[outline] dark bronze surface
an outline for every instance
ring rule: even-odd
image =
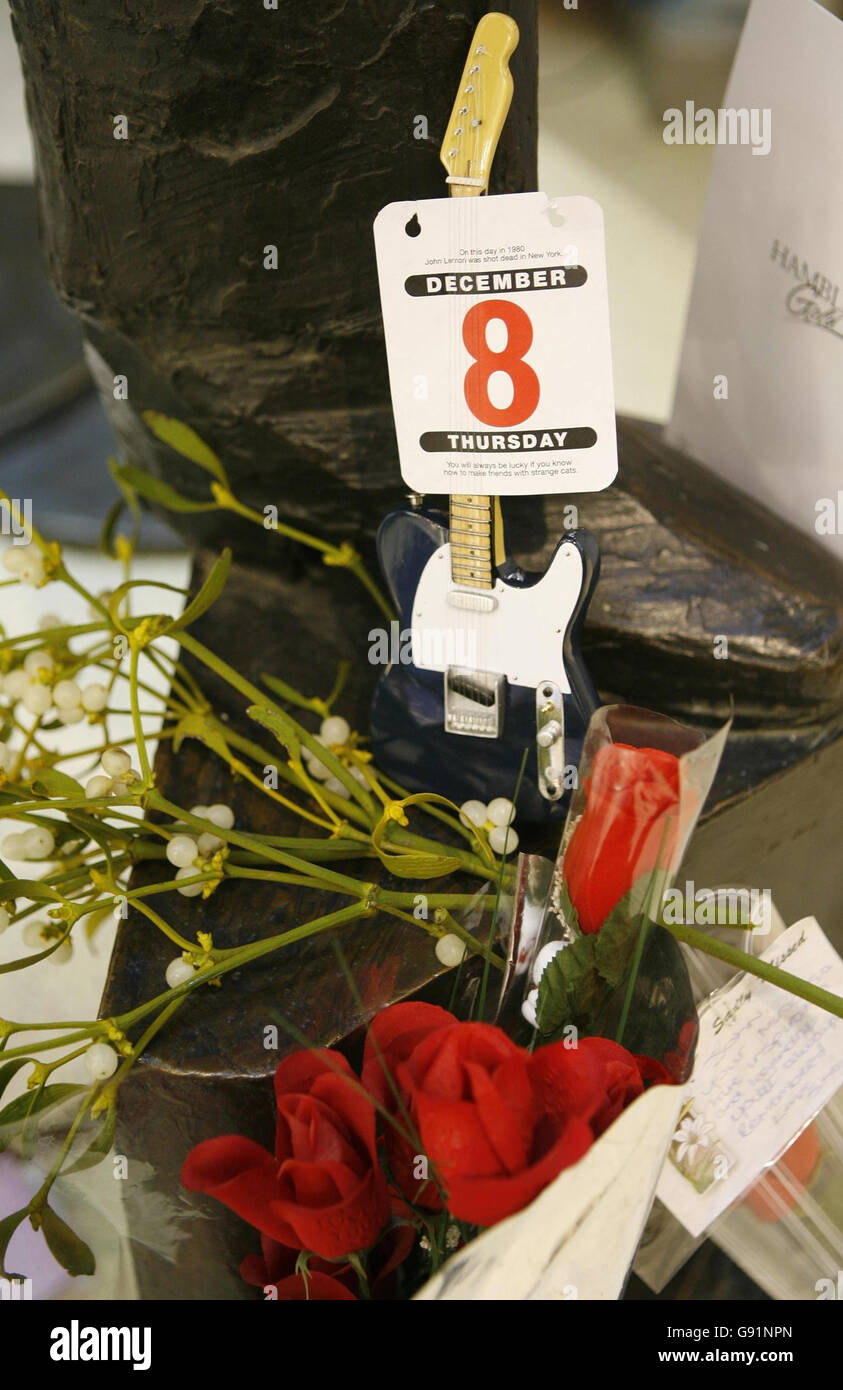
[[[445,175],[438,153],[475,25],[489,7],[480,0],[345,0],[329,4],[279,0],[277,10],[225,0],[129,0],[117,7],[108,0],[21,0],[13,7],[34,140],[47,264],[58,293],[81,318],[96,356],[92,364],[118,437],[134,460],[191,494],[205,481],[150,436],[138,418],[146,407],[185,419],[225,456],[237,491],[256,508],[271,502],[335,535],[373,524],[396,487],[395,451],[372,238],[373,217],[390,200],[445,196]],[[537,38],[534,0],[499,4],[518,21],[521,38],[512,61],[515,97],[493,168],[492,192],[524,191],[536,187]],[[192,539],[220,537],[217,519],[181,516],[179,523]],[[113,375],[129,376],[129,401],[114,401]],[[128,139],[114,139],[112,116],[128,119]],[[278,247],[278,270],[264,269],[266,246]],[[414,138],[419,115],[427,120],[427,137]]]

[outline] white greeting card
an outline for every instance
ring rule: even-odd
[[[693,1075],[685,1087],[683,1109],[659,1182],[657,1196],[692,1235],[698,1236],[775,1161],[843,1083],[843,1019],[754,976],[741,974],[700,1007],[700,1031]],[[843,962],[813,918],[805,918],[784,931],[760,958],[837,995],[843,994]]]
[[[843,146],[843,23],[811,0],[753,0],[721,110],[706,129],[706,111],[683,112],[684,140],[718,140],[699,242],[698,256],[669,439],[843,557],[843,196],[841,192],[841,150]],[[682,159],[682,147],[673,144],[669,157]]]

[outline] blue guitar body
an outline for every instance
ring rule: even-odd
[[[497,568],[496,593],[496,614],[471,616],[482,636],[484,656],[495,655],[482,668],[497,672],[506,668],[506,651],[518,645],[524,649],[515,659],[522,680],[529,660],[541,674],[533,684],[515,684],[512,673],[498,683],[501,723],[500,736],[484,738],[446,730],[446,677],[441,670],[423,669],[416,664],[418,629],[413,631],[412,662],[393,659],[377,686],[371,709],[372,742],[377,764],[409,790],[432,789],[456,802],[514,795],[525,749],[528,753],[517,799],[518,816],[527,823],[563,818],[588,721],[599,701],[579,655],[577,635],[599,572],[599,552],[595,538],[585,530],[565,533],[545,574],[526,573],[508,560]],[[400,510],[386,517],[377,536],[381,568],[400,616],[402,655],[410,650],[409,631],[421,620],[420,594],[431,595],[424,611],[447,623],[449,610],[440,604],[429,586],[439,580],[446,602],[455,603],[454,587],[444,576],[448,554],[449,530],[444,514],[428,508]],[[556,757],[565,764],[565,777],[552,798],[542,794],[539,783],[541,751],[537,745],[537,688],[556,671],[562,733]],[[484,638],[483,623],[498,623],[497,646]],[[565,595],[549,618],[551,637],[546,636],[549,606],[558,592]],[[501,619],[505,609],[515,625],[501,634]],[[477,601],[457,593],[461,607],[474,607]],[[553,587],[552,572],[560,573],[562,589]],[[543,643],[548,658],[534,656]]]

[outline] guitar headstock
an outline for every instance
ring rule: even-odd
[[[513,84],[508,62],[519,41],[519,30],[512,17],[493,11],[482,18],[476,28],[440,153],[441,160],[447,171],[452,192],[479,194],[487,191],[492,162],[512,98]]]

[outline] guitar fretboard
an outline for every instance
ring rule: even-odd
[[[463,495],[452,494],[450,498],[451,577],[457,585],[489,590],[494,586],[496,566],[499,562],[502,523],[499,502],[496,497],[475,494]]]

